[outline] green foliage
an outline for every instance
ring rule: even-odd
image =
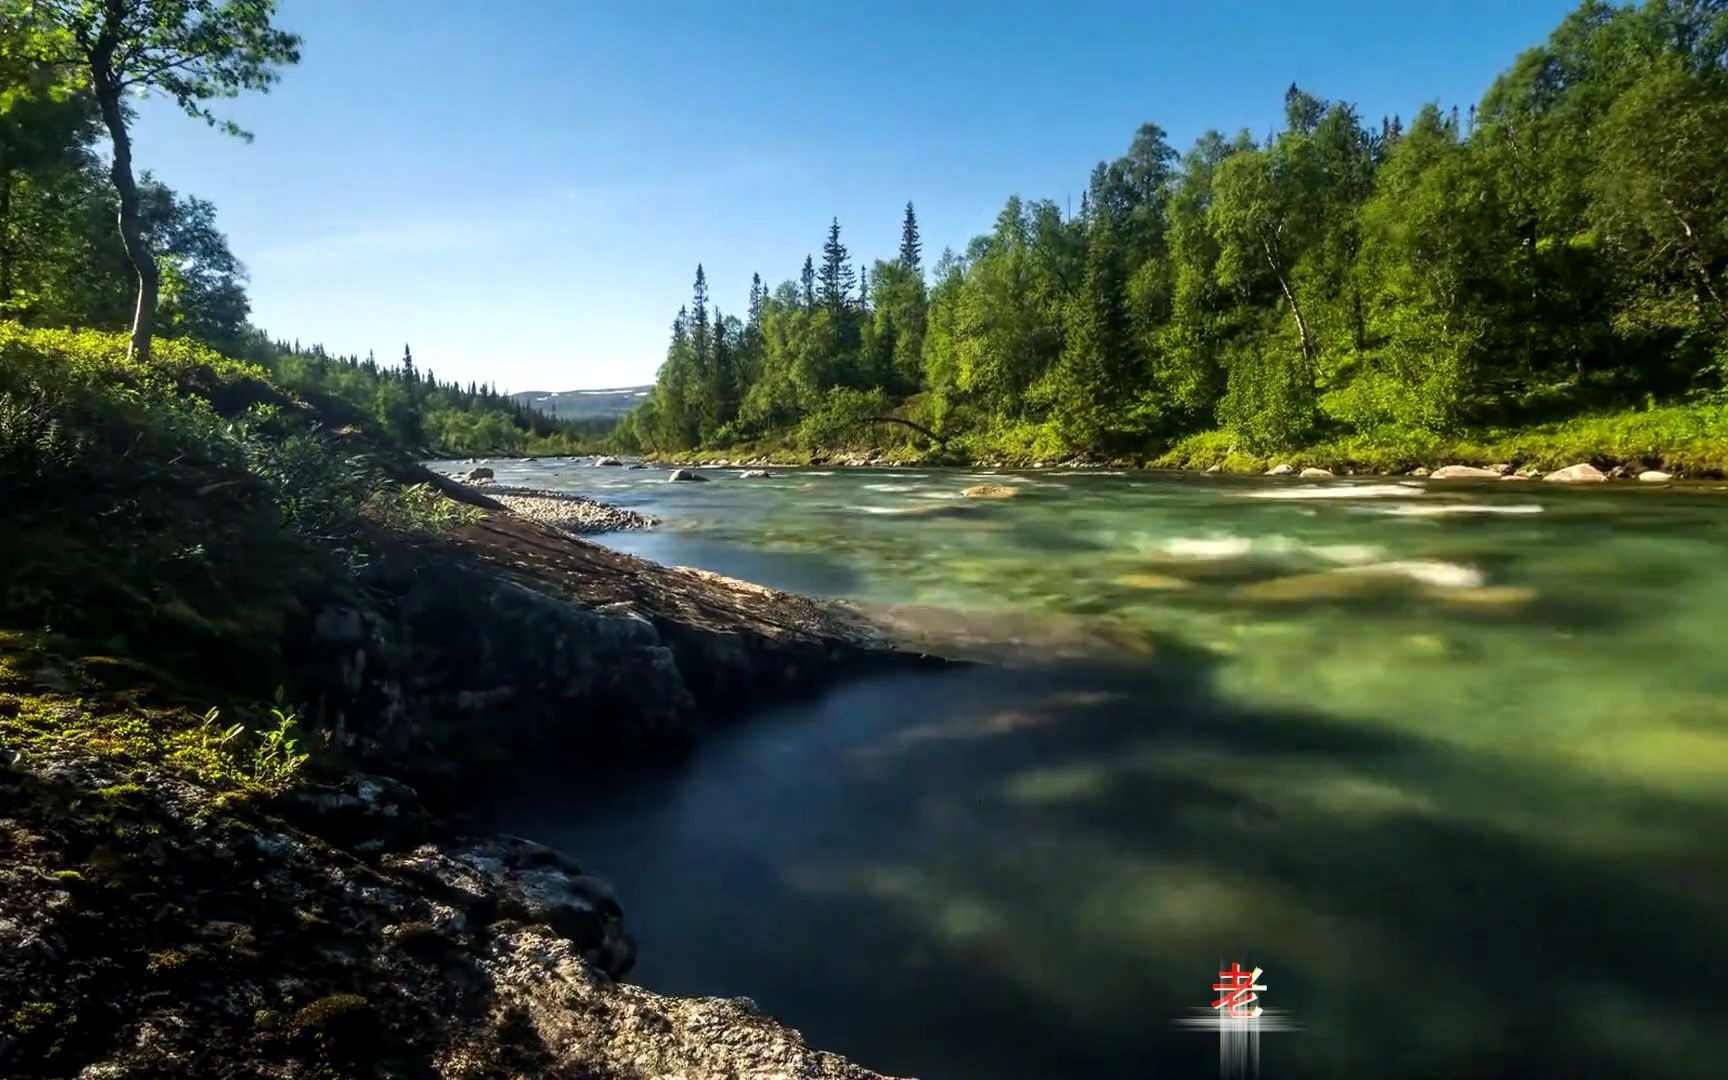
[[[707,301],[682,313],[654,395],[620,427],[621,446],[669,454],[719,442],[812,445],[849,438],[834,391],[880,392],[895,411],[912,401],[954,449],[977,456],[1186,455],[1189,440],[1223,428],[1225,452],[1243,461],[1301,446],[1369,449],[1382,460],[1459,442],[1467,431],[1546,430],[1574,415],[1609,414],[1648,399],[1673,402],[1723,391],[1728,342],[1728,18],[1716,1],[1647,0],[1633,7],[1587,2],[1504,73],[1469,117],[1428,104],[1410,122],[1365,123],[1352,106],[1289,88],[1283,128],[1262,139],[1207,132],[1179,159],[1156,125],[1142,125],[1122,157],[1096,166],[1077,212],[1010,197],[991,231],[922,274],[915,217],[908,205],[898,258],[874,263],[868,302],[851,302],[849,258],[835,221],[820,259],[770,295],[756,287],[737,347],[737,412],[701,379],[705,355],[688,323]]]

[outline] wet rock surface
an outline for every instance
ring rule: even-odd
[[[134,773],[69,748],[12,755],[0,776],[0,1040],[0,1074],[20,1078],[292,1077],[583,1078],[794,1076],[868,1079],[876,1074],[804,1045],[801,1037],[739,1000],[671,999],[619,983],[635,954],[612,890],[559,852],[517,838],[466,835],[420,809],[414,791],[384,778],[353,775],[330,787],[311,785],[280,800],[236,799],[178,776]],[[373,834],[359,823],[391,823]]]

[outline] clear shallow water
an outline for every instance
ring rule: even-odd
[[[1266,1004],[1286,1011],[1304,1030],[1264,1036],[1261,1075],[1717,1075],[1728,1048],[1728,1012],[1711,982],[1728,958],[1728,494],[1719,490],[1243,480],[1181,476],[881,470],[787,472],[764,482],[713,469],[711,484],[668,484],[657,472],[496,464],[499,482],[564,487],[661,516],[663,529],[604,538],[624,550],[801,591],[902,606],[935,623],[961,611],[971,633],[1032,642],[1049,663],[857,684],[725,730],[680,768],[647,771],[597,795],[554,782],[527,787],[504,812],[506,826],[568,848],[616,884],[643,949],[637,981],[667,992],[750,996],[811,1039],[886,1071],[937,1077],[1194,1076],[1217,1069],[1217,1040],[1171,1024],[1209,1001],[1216,964],[1237,959],[1266,969]],[[1014,500],[960,500],[960,488],[985,481],[1020,485]]]

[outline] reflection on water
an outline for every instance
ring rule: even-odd
[[[1215,1071],[1217,1043],[1171,1024],[1208,1000],[1218,962],[1239,959],[1266,969],[1267,999],[1305,1029],[1265,1038],[1264,1076],[1714,1075],[1728,1045],[1709,978],[1727,962],[1728,668],[1723,632],[1728,504],[1717,492],[1559,491],[1519,484],[1424,488],[1376,480],[1352,496],[1266,498],[1319,485],[1150,477],[1057,476],[989,505],[926,497],[1002,476],[877,472],[681,485],[567,469],[563,483],[655,512],[674,527],[610,541],[660,559],[944,617],[1037,644],[1027,625],[1098,627],[1092,659],[1056,648],[1049,663],[857,684],[726,730],[681,768],[641,773],[596,795],[553,782],[531,787],[505,813],[505,825],[566,847],[616,883],[643,947],[639,981],[666,992],[749,995],[811,1038],[884,1070],[938,1077],[1187,1076]],[[953,515],[864,515],[844,508],[959,504]]]

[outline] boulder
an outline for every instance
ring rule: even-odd
[[[475,482],[485,480],[492,480],[495,476],[494,470],[488,467],[478,467],[471,470],[466,474],[465,479],[469,482]]]
[[[1521,478],[1528,479],[1534,479],[1538,478],[1542,475],[1542,471],[1534,466],[1527,465],[1517,470],[1515,475]]]
[[[752,468],[744,471],[739,474],[741,478],[771,478],[771,473],[764,469],[756,468]]]
[[[1265,475],[1270,476],[1280,476],[1292,474],[1296,472],[1295,467],[1288,463],[1281,463],[1267,470]]]
[[[1406,475],[1421,478],[1429,477],[1431,474],[1429,469],[1423,466],[1417,466],[1409,471]]]
[[[1497,479],[1501,474],[1491,469],[1459,465],[1448,465],[1435,470],[1428,477],[1432,479]]]
[[[1584,483],[1605,482],[1607,478],[1600,470],[1588,463],[1579,463],[1547,474],[1543,479],[1549,482],[1574,483]]]
[[[1489,470],[1494,472],[1502,476],[1511,475],[1514,471],[1514,466],[1509,463],[1498,463],[1488,466]]]
[[[1335,475],[1327,469],[1316,467],[1307,467],[1302,469],[1298,475],[1302,478],[1309,478],[1313,479],[1326,478],[1331,478]]]
[[[636,470],[645,469],[648,467],[644,463],[638,462],[628,464],[627,469]]]
[[[1646,470],[1637,474],[1637,479],[1642,482],[1662,483],[1672,480],[1672,474],[1658,470]]]
[[[1005,485],[986,484],[964,488],[961,494],[966,497],[971,498],[1004,499],[1016,496],[1019,490],[1014,487]]]
[[[1214,474],[1222,472],[1222,465],[1214,463],[1204,471],[1208,474]]]
[[[667,479],[673,482],[707,482],[709,478],[694,471],[687,469],[680,468],[672,470]]]
[[[598,466],[617,467],[623,464],[617,457],[605,456],[596,460],[595,465]]]

